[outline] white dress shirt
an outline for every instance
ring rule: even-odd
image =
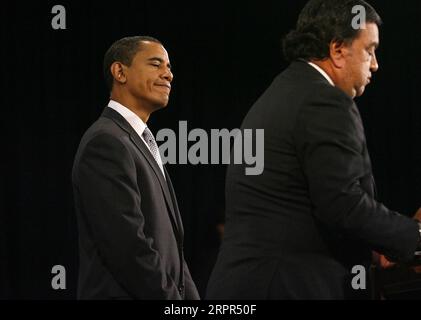
[[[141,118],[132,111],[126,107],[119,103],[113,100],[110,100],[108,106],[110,108],[114,110],[120,114],[130,125],[135,131],[141,139],[151,153],[152,154],[149,146],[146,142],[143,137],[143,133],[147,125],[143,122]],[[157,158],[158,164],[165,178],[165,173],[164,173],[162,160],[160,155],[158,151]]]

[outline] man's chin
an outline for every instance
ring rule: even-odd
[[[155,102],[154,107],[155,111],[162,109],[167,107],[169,100],[170,99],[166,99],[164,100],[156,101],[156,104]]]
[[[365,86],[361,87],[356,91],[355,97],[360,97],[364,94],[365,90]]]
[[[166,108],[168,106],[169,100],[170,99],[167,99],[161,103],[161,108]]]

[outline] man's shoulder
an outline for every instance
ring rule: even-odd
[[[282,73],[279,76],[279,85],[285,85],[287,83],[294,88],[294,95],[302,99],[297,99],[304,105],[309,105],[328,106],[335,105],[348,107],[354,104],[353,99],[340,89],[338,87],[331,85],[327,79],[318,71],[307,63],[304,62],[300,63],[298,62],[293,64]]]
[[[117,146],[123,144],[125,144],[129,137],[129,133],[121,127],[114,121],[112,119],[101,116],[86,130],[82,137],[80,141],[79,148],[79,153],[85,149],[89,146],[98,146],[102,145],[105,147],[109,148],[113,146]]]
[[[120,126],[112,119],[102,116],[100,116],[86,131],[83,138],[94,138],[98,136],[105,136],[116,137],[127,136],[129,133]]]

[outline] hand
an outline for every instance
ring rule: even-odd
[[[373,261],[379,268],[384,269],[388,269],[396,265],[396,263],[392,262],[385,257],[385,256],[374,251],[373,252]]]
[[[415,214],[413,218],[421,222],[421,208],[419,208],[417,212]]]
[[[380,268],[384,269],[388,269],[396,265],[396,263],[389,261],[384,255],[380,255],[379,262],[379,264]]]

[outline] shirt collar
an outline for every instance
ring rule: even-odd
[[[335,86],[334,82],[333,81],[327,73],[321,68],[317,65],[311,62],[306,62],[313,67],[323,75],[329,83],[333,86]]]
[[[113,100],[109,100],[108,107],[116,111],[131,125],[138,135],[142,138],[142,135],[144,131],[147,126],[138,115],[137,115],[132,111],[126,107],[119,103]]]

